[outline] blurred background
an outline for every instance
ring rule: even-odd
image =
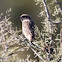
[[[6,14],[7,13],[5,13],[7,9],[11,8],[11,13],[10,14],[11,20],[9,20],[13,22],[13,26],[18,28],[19,30],[21,28],[21,24],[20,17],[21,14],[26,13],[30,15],[31,15],[32,18],[35,23],[39,28],[40,29],[41,29],[41,25],[40,21],[41,23],[41,19],[42,18],[38,17],[38,15],[41,9],[38,4],[36,7],[34,0],[0,0],[0,13],[3,13],[4,14],[2,18],[3,19]],[[34,58],[34,54],[30,48],[28,51],[26,49],[24,52],[20,52],[18,53],[18,57],[25,58],[27,57],[27,53],[31,55],[31,58]],[[17,46],[19,45],[14,45],[14,47]],[[21,47],[20,45],[19,47]]]
[[[21,26],[20,15],[24,13],[26,13],[30,15],[31,15],[31,16],[33,20],[39,28],[40,29],[41,29],[41,25],[40,21],[41,23],[41,18],[39,17],[38,16],[39,13],[41,8],[40,8],[38,4],[36,7],[34,0],[3,0],[5,1],[1,0],[0,1],[0,13],[3,13],[1,12],[5,13],[6,10],[10,8],[12,9],[10,10],[12,10],[10,14],[11,16],[11,21],[13,22],[14,28],[16,25],[19,29]]]
[[[42,23],[41,25],[42,19],[44,21],[42,17],[38,17],[39,13],[44,9],[44,6],[42,10],[41,6],[40,8],[40,4],[36,5],[35,6],[36,2],[33,1],[35,0],[0,0],[0,13],[1,13],[5,14],[3,15],[2,19],[4,19],[4,17],[6,14],[6,10],[10,8],[11,8],[11,10],[10,17],[11,17],[10,21],[12,21],[14,27],[18,27],[16,28],[21,29],[21,25],[20,16],[21,15],[24,13],[25,13],[29,14],[32,18],[32,19],[38,27],[40,31],[42,28]],[[53,7],[54,8],[56,4],[53,5],[53,4],[49,5],[50,2],[53,1],[53,3],[55,2],[52,0],[51,1],[49,0],[48,1],[46,0],[48,2],[46,2],[50,8],[48,8],[49,10],[50,15],[52,20],[54,20],[58,17],[62,17],[60,14],[60,13],[54,16],[52,16],[52,14],[54,11]],[[19,58],[23,58],[23,59],[27,57],[27,54],[30,54],[31,58],[34,58],[34,54],[30,48],[28,51],[26,50],[23,52],[19,51],[21,52],[18,52],[18,56]],[[12,46],[15,47],[15,46],[21,48],[22,48],[22,46],[16,45]],[[59,30],[58,28],[58,32],[61,32]],[[62,0],[58,0],[59,2]],[[52,5],[52,7],[50,6]],[[51,9],[51,10],[50,11],[50,9]],[[45,12],[44,11],[44,13],[45,13]],[[58,26],[59,28],[59,25]],[[37,57],[36,56],[36,58],[37,58]]]

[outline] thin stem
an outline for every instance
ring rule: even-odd
[[[43,4],[45,9],[46,14],[48,18],[49,20],[50,18],[49,13],[47,7],[46,2],[45,4],[45,0],[43,0]]]

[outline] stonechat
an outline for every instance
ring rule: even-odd
[[[31,15],[26,14],[22,14],[20,17],[22,24],[22,32],[23,34],[30,42],[31,43],[34,41],[35,35],[34,31],[35,25],[30,16]]]

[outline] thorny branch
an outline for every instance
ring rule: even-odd
[[[49,22],[50,20],[50,24],[51,26],[51,22],[49,12],[47,6],[45,2],[45,0],[43,0],[43,3],[45,10],[48,20]],[[47,51],[47,60],[50,61],[50,48],[48,53]],[[51,43],[52,39],[52,36],[50,36],[50,46],[52,42]],[[52,27],[50,27],[50,34],[52,34]]]

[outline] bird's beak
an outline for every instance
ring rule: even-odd
[[[21,23],[23,19],[23,18],[21,15],[20,17]]]

